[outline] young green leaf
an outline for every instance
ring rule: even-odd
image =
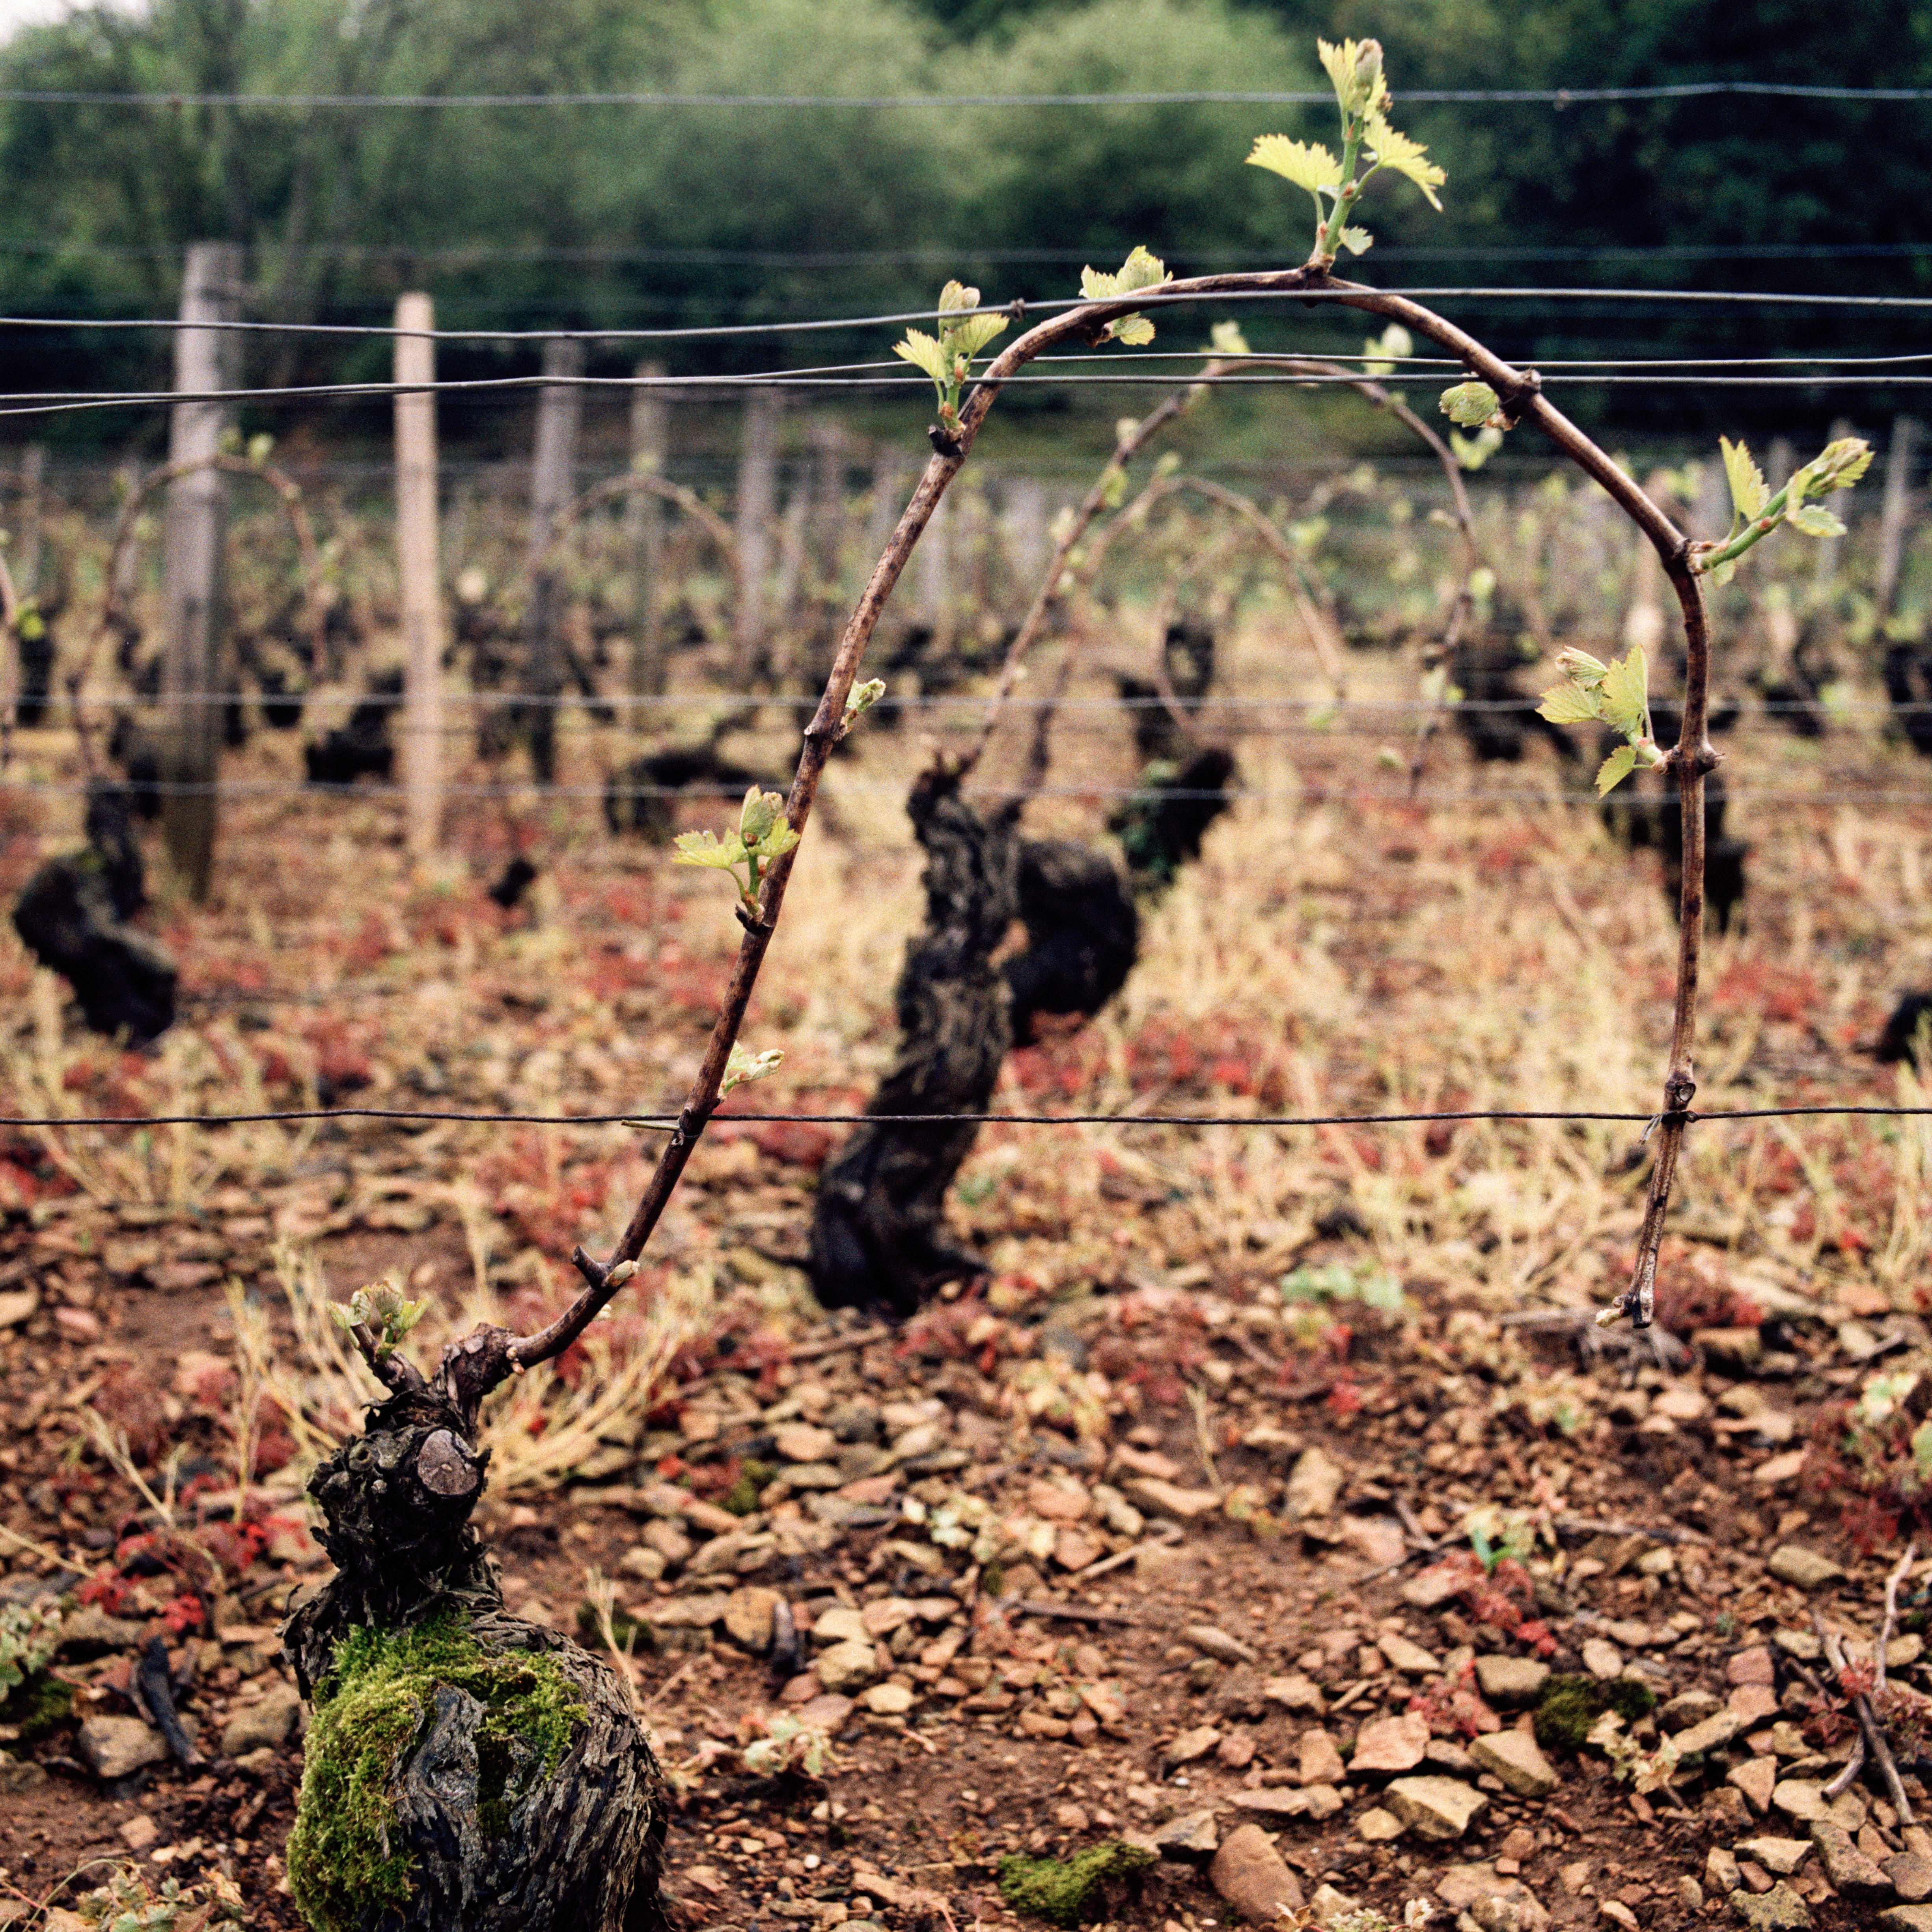
[[[1344,226],[1339,232],[1338,238],[1342,246],[1351,254],[1358,256],[1366,253],[1373,244],[1373,236],[1369,230],[1357,226]]]
[[[1790,511],[1786,519],[1791,526],[1804,535],[1822,538],[1838,537],[1846,534],[1846,525],[1834,514],[1821,506],[1804,505]]]
[[[736,833],[728,833],[722,843],[709,830],[681,833],[674,841],[677,850],[673,863],[728,870],[742,862],[746,855],[743,843]]]
[[[988,313],[966,317],[945,332],[944,344],[955,355],[964,354],[970,359],[977,356],[985,347],[1007,328],[1006,317]]]
[[[1389,98],[1383,75],[1383,53],[1379,43],[1372,39],[1360,42],[1345,39],[1339,46],[1318,39],[1318,56],[1334,87],[1343,116],[1352,119],[1383,106]]]
[[[1090,300],[1106,300],[1157,285],[1168,278],[1163,263],[1138,244],[1129,254],[1120,271],[1113,273],[1096,271],[1089,266],[1083,268],[1081,281],[1082,296]],[[1132,315],[1109,322],[1105,332],[1108,337],[1136,346],[1154,339],[1154,327],[1144,316]]]
[[[1114,298],[1157,285],[1168,278],[1164,264],[1143,246],[1137,244],[1127,256],[1120,271],[1113,273],[1097,271],[1089,266],[1083,268],[1081,280],[1082,296],[1092,301]]]
[[[1742,441],[1734,443],[1720,436],[1720,447],[1733,504],[1739,518],[1747,523],[1757,518],[1763,511],[1768,494],[1763,476],[1752,458],[1748,446]]]
[[[886,687],[884,679],[874,678],[856,686],[848,695],[844,708],[841,727],[842,731],[848,729],[856,718],[878,701],[885,694]]]
[[[1586,723],[1600,719],[1600,714],[1594,694],[1571,683],[1556,686],[1544,694],[1537,713],[1551,723],[1562,724]]]
[[[936,339],[916,328],[908,328],[904,340],[894,345],[894,352],[924,370],[944,393],[951,382],[950,361]]]
[[[1604,796],[1635,769],[1638,756],[1634,746],[1627,743],[1618,746],[1606,759],[1596,775],[1596,788],[1599,797]]]
[[[1434,190],[1446,184],[1446,172],[1440,166],[1426,160],[1426,147],[1390,128],[1378,110],[1369,113],[1363,144],[1377,168],[1386,167],[1413,182],[1438,212],[1442,205]]]
[[[1474,428],[1492,423],[1498,428],[1504,427],[1498,416],[1500,398],[1490,386],[1478,381],[1469,381],[1451,386],[1443,392],[1438,401],[1441,412],[1464,428]]]
[[[1473,439],[1464,436],[1460,430],[1452,428],[1448,436],[1450,448],[1460,468],[1472,472],[1480,470],[1490,456],[1502,446],[1504,433],[1492,426],[1484,426]]]
[[[1252,352],[1239,324],[1233,320],[1225,320],[1214,324],[1210,331],[1210,347],[1213,352],[1221,356],[1246,356]]]
[[[1625,658],[1607,666],[1600,686],[1604,720],[1626,737],[1649,735],[1647,694],[1647,662],[1642,646],[1634,645]]]
[[[751,1084],[770,1076],[782,1063],[784,1055],[782,1050],[769,1049],[753,1055],[741,1042],[734,1042],[730,1049],[727,1066],[719,1088],[721,1099],[740,1085]]]
[[[1304,143],[1276,134],[1257,136],[1246,164],[1272,171],[1308,192],[1316,199],[1318,215],[1324,212],[1320,196],[1324,193],[1333,197],[1341,188],[1340,164],[1330,149],[1318,143]]]
[[[1394,374],[1396,361],[1412,356],[1414,346],[1411,333],[1400,323],[1390,322],[1379,337],[1366,338],[1364,345],[1365,373],[1380,378]]]

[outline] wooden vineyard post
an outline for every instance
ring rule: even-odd
[[[626,497],[624,520],[625,546],[632,561],[634,608],[629,685],[634,698],[662,695],[666,675],[662,632],[662,599],[665,523],[662,500],[654,491],[633,488]],[[662,476],[666,466],[668,446],[668,407],[665,394],[651,384],[664,373],[658,364],[644,362],[636,370],[640,385],[633,392],[630,432],[631,466],[634,473]],[[634,734],[647,722],[656,722],[640,710],[632,712],[626,721]]]
[[[1910,502],[1911,478],[1916,447],[1918,424],[1903,414],[1894,419],[1888,452],[1881,512],[1879,554],[1874,593],[1877,617],[1882,621],[1891,616],[1898,588]]]
[[[405,653],[403,761],[407,850],[413,858],[427,857],[440,843],[442,812],[443,706],[435,396],[427,388],[436,375],[433,304],[428,294],[407,293],[398,298],[394,347],[397,547]]]
[[[170,447],[170,464],[198,464],[170,484],[165,535],[162,776],[167,785],[161,807],[164,842],[169,864],[197,902],[206,900],[211,885],[217,822],[218,695],[224,488],[212,460],[233,412],[219,400],[183,400],[172,407]],[[242,268],[242,252],[237,244],[200,242],[188,249],[176,344],[175,388],[186,397],[232,390],[238,380],[238,335],[213,325],[235,319]]]
[[[532,556],[545,547],[556,520],[572,496],[581,412],[581,391],[574,380],[583,374],[584,352],[580,342],[554,338],[545,344],[534,452],[530,542]],[[527,675],[532,700],[529,736],[533,775],[540,785],[554,782],[556,715],[561,688],[561,588],[553,554],[532,583]]]
[[[777,430],[783,398],[778,389],[761,387],[751,389],[746,398],[738,482],[736,530],[738,556],[737,596],[734,628],[736,674],[742,680],[764,664],[768,650],[766,606],[777,495]]]

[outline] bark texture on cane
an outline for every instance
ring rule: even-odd
[[[660,1932],[658,1892],[665,1814],[659,1770],[625,1692],[607,1666],[554,1631],[506,1613],[496,1569],[469,1522],[485,1474],[464,1414],[436,1390],[412,1388],[374,1408],[363,1434],[321,1465],[309,1486],[326,1520],[320,1535],[338,1573],[284,1628],[284,1646],[315,1714],[287,1867],[298,1906],[320,1932]]]

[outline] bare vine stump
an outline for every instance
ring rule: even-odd
[[[693,796],[737,798],[752,784],[782,790],[784,782],[754,772],[722,756],[714,743],[670,746],[635,759],[612,772],[607,782],[603,805],[606,821],[613,835],[636,834],[653,843],[668,843],[675,829],[675,795],[688,790]]]
[[[1886,1022],[1874,1048],[1873,1057],[1882,1064],[1910,1064],[1916,1071],[1923,1071],[1931,1062],[1921,1058],[1928,1030],[1932,1028],[1932,992],[1904,994]]]
[[[319,1467],[308,1487],[326,1519],[320,1537],[338,1574],[284,1626],[284,1647],[315,1714],[287,1867],[298,1904],[320,1932],[662,1932],[659,1886],[665,1816],[659,1768],[624,1692],[606,1666],[556,1633],[506,1613],[496,1571],[469,1521],[485,1476],[464,1414],[434,1388],[400,1392],[371,1411],[364,1432]]]
[[[1452,660],[1450,680],[1462,696],[1454,712],[1456,726],[1479,761],[1516,763],[1523,758],[1532,734],[1545,738],[1564,764],[1574,763],[1580,754],[1577,742],[1563,728],[1540,717],[1536,697],[1523,688],[1520,679],[1535,662],[1534,650],[1528,658],[1514,640],[1518,634],[1508,606],[1498,606],[1496,628],[1488,635],[1471,639],[1459,648]]]
[[[1181,866],[1197,858],[1208,827],[1232,805],[1237,772],[1234,756],[1224,748],[1210,746],[1178,767],[1162,760],[1145,767],[1140,789],[1108,818],[1108,829],[1119,836],[1135,884],[1144,890],[1158,891],[1171,884]]]
[[[1885,667],[1885,680],[1889,701],[1899,728],[1916,753],[1932,758],[1932,650],[1908,641],[1899,641],[1889,646]]]
[[[392,720],[403,694],[403,674],[399,669],[381,674],[370,686],[369,695],[355,706],[346,723],[303,748],[308,782],[320,785],[346,785],[366,774],[386,782],[392,776],[395,755],[391,739]]]
[[[908,805],[916,834],[926,851],[926,929],[910,946],[895,993],[902,1041],[896,1061],[867,1107],[870,1114],[984,1114],[1012,1038],[1006,982],[992,959],[1018,909],[1017,848],[1012,807],[986,820],[959,796],[958,776],[935,765],[916,780]],[[815,1290],[824,1306],[868,1308],[901,1317],[910,1314],[944,1281],[985,1273],[984,1263],[944,1238],[944,1198],[979,1131],[976,1120],[928,1125],[862,1124],[824,1171],[811,1233],[809,1262]]]
[[[144,1046],[172,1024],[178,974],[173,962],[154,941],[123,922],[143,902],[142,861],[129,822],[133,797],[125,788],[98,784],[90,788],[86,824],[89,843],[80,850],[48,861],[30,878],[14,909],[14,922],[22,940],[40,962],[68,980],[89,1029],[110,1036],[124,1034],[130,1046]]]
[[[1024,1044],[1033,1037],[1035,1018],[1041,1014],[1091,1018],[1120,988],[1136,960],[1139,934],[1138,914],[1126,883],[1110,859],[1076,842],[1024,842],[1020,848],[1017,880],[1018,915],[1027,927],[1028,949],[1008,962],[1004,971],[1011,998],[1010,1025],[1015,1043]]]

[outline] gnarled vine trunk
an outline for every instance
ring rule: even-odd
[[[658,1892],[665,1816],[659,1768],[626,1694],[608,1666],[555,1632],[506,1612],[496,1570],[469,1521],[485,1476],[470,1419],[434,1388],[405,1389],[371,1411],[364,1432],[320,1466],[308,1488],[326,1518],[320,1535],[338,1574],[284,1625],[284,1644],[303,1694],[316,1708],[287,1868],[298,1903],[317,1932],[662,1932]]]

